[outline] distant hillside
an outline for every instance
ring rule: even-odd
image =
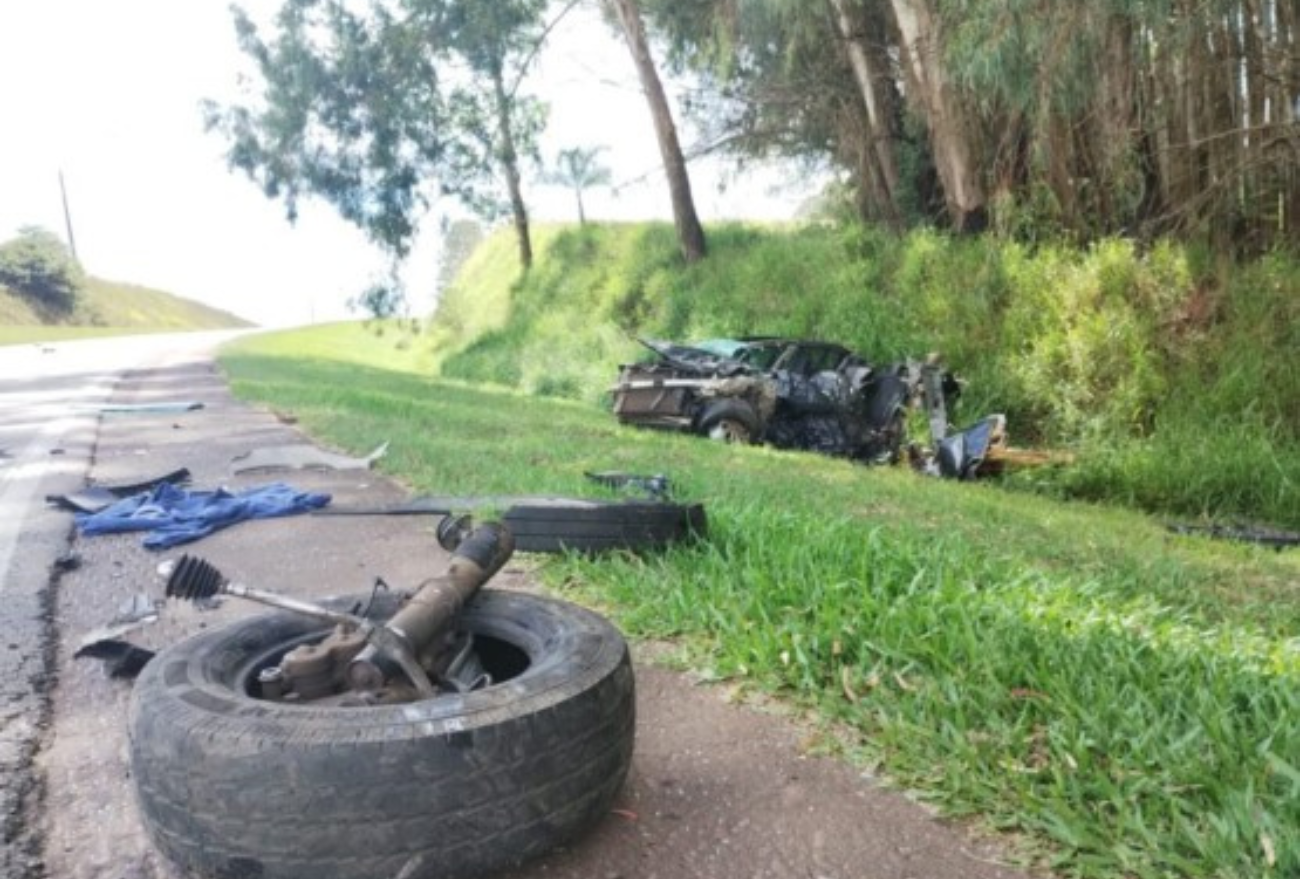
[[[46,319],[32,308],[27,301],[0,285],[0,326],[38,326],[53,323],[60,326],[131,328],[158,330],[191,330],[228,328],[252,326],[251,322],[225,311],[158,290],[136,285],[88,277],[83,295],[83,301],[71,315],[53,322]]]

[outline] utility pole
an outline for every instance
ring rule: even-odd
[[[68,242],[70,252],[74,261],[78,261],[76,246],[64,177],[62,170],[61,168],[58,173]]]

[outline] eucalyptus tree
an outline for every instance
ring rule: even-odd
[[[691,111],[714,145],[742,157],[779,156],[809,159],[827,158],[850,172],[862,217],[897,224],[918,210],[916,174],[908,172],[925,163],[903,153],[916,152],[903,140],[903,105],[895,78],[895,47],[886,28],[880,0],[861,3],[850,0],[711,0],[683,5],[672,0],[645,0],[650,21],[669,43],[673,62],[694,72],[714,98],[697,97]]]
[[[572,190],[575,196],[580,224],[585,224],[586,220],[583,198],[584,191],[592,187],[607,184],[612,180],[610,170],[601,164],[599,157],[604,148],[600,147],[587,148],[575,147],[560,150],[556,158],[555,165],[547,175],[548,181]]]
[[[259,90],[235,105],[205,104],[206,124],[227,138],[229,163],[258,183],[268,197],[283,200],[292,220],[304,195],[320,196],[399,259],[407,254],[422,210],[437,196],[454,196],[485,219],[512,214],[524,268],[532,263],[528,218],[520,182],[520,157],[536,154],[536,139],[543,123],[543,107],[518,89],[544,29],[545,0],[284,0],[267,36],[240,7],[233,9],[239,47],[254,61]]]
[[[616,18],[627,43],[651,112],[669,189],[676,229],[682,254],[687,262],[699,261],[707,254],[706,238],[695,208],[686,161],[680,145],[672,112],[651,52],[638,0],[604,0],[606,10]]]
[[[1084,235],[1120,231],[1208,236],[1223,247],[1256,249],[1296,239],[1300,221],[1300,50],[1300,4],[1278,0],[1096,0],[1067,4],[1041,0],[942,0],[943,13],[961,26],[952,30],[944,52],[955,86],[973,97],[985,136],[984,154],[992,185],[1033,206],[1033,214]]]

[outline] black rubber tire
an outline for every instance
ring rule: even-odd
[[[569,603],[490,589],[473,600],[459,616],[459,628],[502,641],[526,653],[531,664],[519,675],[483,690],[395,706],[343,708],[298,706],[255,699],[245,688],[258,669],[276,660],[289,646],[324,634],[321,623],[290,613],[255,617],[178,643],[149,663],[135,685],[129,715],[131,769],[144,822],[156,846],[188,875],[226,879],[412,879],[468,876],[520,863],[577,835],[607,813],[631,764],[635,720],[634,681],[626,644],[617,629],[598,615]]]
[[[696,422],[696,432],[703,436],[728,443],[753,444],[759,442],[761,431],[758,414],[751,405],[743,400],[730,398],[713,401],[703,408]]]

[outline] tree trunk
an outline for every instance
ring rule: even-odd
[[[501,65],[497,62],[491,68],[499,130],[498,157],[505,175],[518,243],[521,264],[525,271],[531,268],[533,259],[527,210],[522,194],[521,178],[510,113],[511,105],[505,87]]]
[[[607,0],[620,22],[651,111],[669,187],[677,233],[683,255],[688,263],[703,259],[707,252],[705,236],[695,209],[685,160],[680,147],[671,111],[648,46],[643,23],[636,0]]]
[[[952,225],[959,231],[980,231],[987,223],[986,197],[980,180],[970,128],[960,103],[948,81],[942,57],[942,45],[930,0],[890,0],[901,41],[900,58],[908,75],[909,94],[926,120],[934,162],[945,192],[945,200]]]
[[[838,32],[844,43],[849,62],[866,110],[868,125],[868,153],[862,162],[871,178],[874,190],[879,191],[880,211],[887,220],[896,223],[899,219],[897,204],[899,184],[899,170],[894,148],[894,133],[887,96],[882,93],[883,83],[888,81],[888,71],[879,70],[878,55],[869,54],[851,13],[849,0],[828,0],[832,9]]]

